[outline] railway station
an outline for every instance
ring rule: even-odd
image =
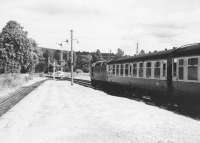
[[[112,96],[102,91],[90,88],[77,84],[71,86],[70,81],[56,80],[58,81],[48,80],[42,84],[7,112],[0,118],[0,137],[2,142],[7,143],[13,142],[18,143],[24,143],[28,142],[32,143],[41,142],[48,142],[52,143],[56,142],[60,143],[69,142],[77,143],[84,142],[97,142],[101,143],[104,142],[114,143],[119,142],[142,142],[146,143],[159,142],[171,143],[182,142],[200,142],[200,126],[199,121],[158,107],[146,104],[143,102],[115,96]],[[194,132],[190,133],[192,129]]]
[[[199,61],[200,43],[181,46],[175,49],[142,55],[109,61],[98,61],[93,63],[90,68],[90,73],[75,73],[71,67],[71,72],[58,71],[64,74],[57,74],[56,68],[64,69],[62,65],[54,65],[52,74],[44,74],[39,77],[34,78],[6,96],[1,96],[0,101],[0,138],[5,143],[24,143],[55,142],[59,143],[70,142],[74,143],[87,142],[107,142],[111,143],[122,142],[155,143],[200,142],[200,113],[198,104],[199,98]]]
[[[71,72],[63,72],[64,64],[58,65],[54,64],[53,69],[53,73],[50,74],[32,75],[32,80],[28,81],[28,74],[19,78],[24,78],[26,82],[22,82],[22,85],[11,92],[0,96],[0,138],[3,143],[24,143],[28,142],[33,143],[47,142],[58,143],[71,142],[69,143],[92,142],[107,142],[112,143],[121,142],[156,143],[177,143],[200,142],[200,111],[199,100],[200,60],[200,44],[196,43],[179,47],[179,48],[125,58],[107,61],[97,61],[90,65],[90,73],[78,72],[74,72],[73,66],[71,66]],[[58,68],[63,69],[57,72]]]
[[[0,25],[0,143],[200,143],[200,21],[200,0],[194,0],[75,0],[71,1],[67,0],[1,0],[0,5],[1,18]]]

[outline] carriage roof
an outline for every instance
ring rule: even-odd
[[[161,51],[157,52],[149,53],[147,54],[134,56],[126,58],[119,59],[110,61],[109,63],[108,61],[108,64],[127,63],[140,61],[151,60],[162,59],[166,59],[170,57],[175,57],[195,55],[199,55],[200,53],[200,43],[195,43],[197,44],[191,44],[182,46],[178,48],[175,48],[168,50]]]

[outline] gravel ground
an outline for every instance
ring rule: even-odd
[[[103,92],[78,85],[70,86],[70,82],[62,81],[47,81],[27,96],[18,104],[3,116],[0,119],[0,134],[1,142],[6,143],[85,143],[191,143],[200,143],[200,122],[174,113],[160,108],[144,104],[144,103],[124,98],[111,96]]]

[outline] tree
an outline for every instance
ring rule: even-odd
[[[118,59],[124,56],[124,51],[122,49],[118,48],[117,51],[116,55],[115,55],[114,59]]]
[[[116,56],[117,55],[119,57],[123,57],[124,55],[124,51],[122,49],[118,48]]]
[[[32,68],[32,72],[42,72],[44,71],[45,65],[44,59],[45,60],[43,56],[43,52],[41,48],[39,48],[37,43],[34,39],[30,38],[29,39],[29,40],[31,44],[31,54]],[[42,68],[43,70],[41,70]]]
[[[101,53],[99,49],[97,49],[97,51],[93,54],[92,55],[91,63],[95,63],[94,62],[103,60],[102,54]]]
[[[143,51],[142,49],[139,53],[139,55],[144,55],[145,53],[144,49]]]
[[[60,60],[60,50],[57,50],[55,51],[53,56],[56,61],[59,62]]]
[[[0,58],[1,64],[3,67],[3,72],[26,72],[30,70],[31,68],[32,61],[31,56],[32,58],[31,51],[31,44],[29,39],[27,36],[28,33],[27,32],[23,30],[23,28],[20,24],[15,21],[9,21],[4,28],[3,28],[1,33],[0,34],[0,42],[1,56]]]
[[[77,61],[76,66],[77,64],[76,68],[79,69],[80,69],[85,72],[89,72],[89,66],[91,58],[91,56],[89,55],[78,55],[77,57]]]
[[[98,60],[103,60],[102,55],[99,49],[97,49],[96,54]]]
[[[44,67],[46,67],[45,63],[39,62],[39,63],[35,65],[35,72],[38,73],[43,72],[47,69]]]
[[[48,73],[46,72],[50,72],[50,64],[53,64],[53,56],[49,50],[48,49],[44,49],[46,50],[43,50],[42,54],[43,58],[43,61],[45,64],[43,68],[44,68],[43,71],[43,72]]]

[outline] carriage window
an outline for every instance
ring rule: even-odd
[[[189,59],[188,60],[188,80],[198,80],[198,58],[191,58]]]
[[[166,63],[163,63],[163,75],[161,76],[166,77]]]
[[[115,75],[115,65],[113,65],[112,74]]]
[[[98,64],[100,63],[96,64],[94,70],[96,73],[100,72],[100,64]]]
[[[173,64],[173,76],[176,77],[177,73],[177,63],[175,61]]]
[[[147,78],[151,77],[151,62],[147,62],[149,63],[146,63],[146,76]]]
[[[139,77],[143,77],[143,63],[140,63],[139,66]]]
[[[125,76],[128,76],[128,64],[125,64]]]
[[[116,68],[116,75],[119,75],[119,65],[117,65]]]
[[[123,76],[123,72],[124,66],[125,65],[121,64],[120,75]]]
[[[109,74],[112,74],[112,65],[109,65]]]
[[[178,78],[179,80],[183,80],[184,78],[184,60],[183,59],[179,59],[178,64],[179,62],[178,69]]]
[[[154,77],[156,78],[160,78],[160,62],[156,62],[155,64],[154,73]]]
[[[137,64],[133,64],[133,76],[136,77],[137,75]]]
[[[129,64],[129,74],[131,77],[132,73],[132,66],[133,65]]]

